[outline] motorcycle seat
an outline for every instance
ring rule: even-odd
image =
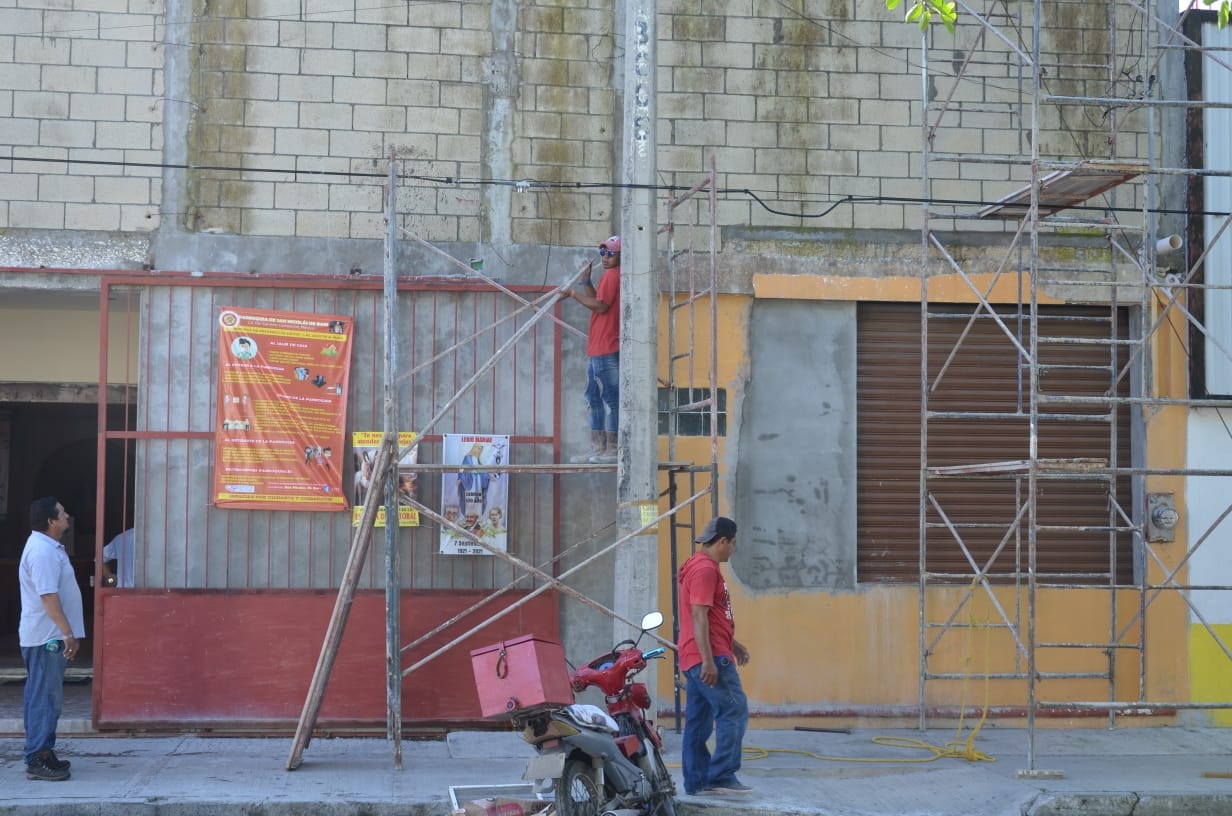
[[[565,707],[565,712],[571,720],[580,726],[594,730],[606,730],[614,736],[619,732],[619,727],[613,718],[600,707],[589,704],[573,704]]]

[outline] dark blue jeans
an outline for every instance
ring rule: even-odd
[[[619,426],[619,352],[610,354],[596,356],[588,358],[586,397],[590,414],[590,430],[595,431],[606,431],[615,434]]]
[[[685,671],[687,700],[682,745],[682,770],[686,794],[695,794],[711,787],[736,782],[742,759],[742,744],[748,721],[748,705],[734,660],[726,655],[716,658],[718,677],[714,687],[701,682],[701,664]],[[713,730],[715,737],[715,752],[711,754],[706,744]]]
[[[55,748],[56,730],[63,703],[63,685],[66,666],[66,660],[62,649],[52,653],[42,646],[20,647],[27,671],[27,678],[24,690],[24,724],[26,736],[23,760],[28,764],[37,753]]]

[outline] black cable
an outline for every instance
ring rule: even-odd
[[[89,159],[11,156],[0,156],[0,160],[73,166],[86,165],[127,168],[281,175],[298,177],[386,179],[387,173],[266,168]],[[574,182],[498,179],[461,178],[450,176],[432,176],[409,173],[398,175],[399,181],[411,181],[449,186],[506,186],[524,191],[597,189],[618,190],[649,190],[657,192],[675,192],[691,190],[690,186],[663,184],[631,184],[611,182]],[[748,197],[770,214],[801,219],[818,219],[826,216],[839,206],[850,203],[975,207],[985,207],[1005,202],[971,199],[949,199],[891,196],[844,196],[829,202],[820,212],[794,212],[773,207],[757,192],[749,188],[716,188],[716,195]],[[1152,214],[1227,217],[1228,211],[1201,211],[1157,207],[1146,211]],[[1065,208],[1071,210],[1106,213],[1142,213],[1140,207],[1115,207],[1079,204]],[[958,214],[937,216],[944,219],[963,217]]]

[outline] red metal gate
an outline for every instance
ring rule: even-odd
[[[349,315],[356,321],[347,430],[380,430],[383,419],[383,308],[380,282],[296,277],[269,279],[176,276],[166,279],[110,277],[102,282],[100,381],[106,381],[111,303],[130,306],[117,312],[139,336],[132,391],[133,431],[110,431],[100,424],[99,491],[105,490],[107,440],[122,439],[133,448],[132,506],[136,539],[134,588],[101,589],[96,607],[95,716],[99,727],[172,727],[291,728],[302,703],[347,555],[351,529],[350,513],[224,510],[211,506],[217,315],[225,306]],[[463,279],[415,279],[400,284],[397,327],[403,373],[398,382],[404,430],[416,430],[532,316],[516,298]],[[561,330],[545,319],[531,329],[454,404],[420,444],[420,462],[440,462],[441,433],[510,434],[509,464],[546,464],[559,462]],[[435,524],[402,530],[403,639],[425,632],[518,577],[507,563],[494,557],[440,555]],[[370,557],[319,725],[384,724],[383,574]],[[477,720],[479,704],[470,685],[456,680],[469,672],[468,648],[526,632],[558,638],[557,596],[549,591],[403,681],[408,723]],[[509,486],[509,551],[532,564],[548,565],[558,551],[558,474],[519,473]],[[515,589],[491,600],[484,609],[406,656],[408,663],[526,594],[540,582],[523,576]],[[429,506],[439,506],[440,478],[420,477],[420,497]],[[547,289],[510,286],[529,300]]]

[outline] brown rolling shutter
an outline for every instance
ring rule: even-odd
[[[915,581],[919,573],[920,305],[868,303],[858,308],[857,361],[858,581]],[[1114,546],[1106,529],[1110,524],[1107,480],[1088,477],[1041,480],[1037,493],[1040,524],[1067,528],[1040,531],[1037,543],[1037,573],[1042,581],[1075,584],[1107,584],[1113,571],[1119,584],[1132,581],[1132,539],[1127,532],[1118,532]],[[932,411],[1029,411],[1028,369],[1019,366],[1016,348],[991,318],[980,318],[961,345],[958,338],[966,326],[971,306],[934,307],[929,319],[930,370],[934,375],[957,347],[941,385],[929,396]],[[1107,308],[1052,307],[1041,310],[1040,338],[1085,338],[1098,342],[1041,344],[1041,391],[1045,394],[1095,396],[1105,393],[1113,380],[1113,353],[1124,367],[1127,351],[1114,352],[1106,341],[1113,329]],[[1013,520],[1027,480],[1004,476],[930,480],[930,488],[978,565],[986,564]],[[1028,459],[1028,422],[1025,418],[932,418],[929,423],[929,466],[954,466]],[[1040,458],[1111,460],[1111,422],[1093,419],[1040,420]],[[960,583],[975,573],[950,530],[933,528],[928,531],[928,571]],[[989,570],[994,580],[1008,580],[1027,569],[1027,525],[1017,529],[1019,547],[1012,537]],[[1116,465],[1130,465],[1129,409],[1124,405],[1118,410]],[[1048,406],[1050,412],[1088,415],[1107,410],[1099,405]],[[1116,490],[1121,507],[1132,516],[1129,477],[1121,477]],[[1028,323],[1018,329],[1014,315],[1003,316],[1010,329],[1028,337]],[[1126,314],[1118,315],[1118,335],[1125,337]],[[1129,394],[1128,376],[1118,384],[1121,395]],[[928,521],[941,522],[941,516],[930,507]]]

